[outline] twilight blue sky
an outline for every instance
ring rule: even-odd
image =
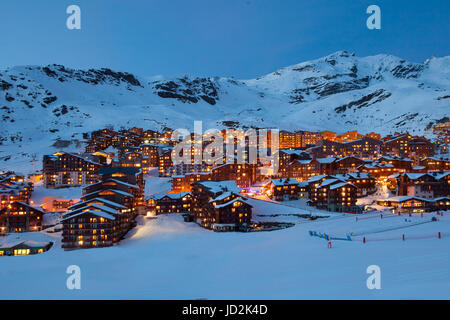
[[[16,65],[56,63],[78,68],[103,67],[145,75],[173,75],[190,74],[204,76],[234,76],[242,79],[260,76],[285,66],[320,57],[339,50],[346,50],[360,56],[387,53],[420,63],[431,55],[440,56],[450,55],[450,1],[446,0],[307,0],[88,0],[0,0],[0,26],[2,30],[0,44],[0,68]],[[80,5],[82,12],[82,30],[68,30],[66,26],[66,8],[72,4]],[[366,26],[366,9],[371,3],[381,7],[381,30],[368,30]]]

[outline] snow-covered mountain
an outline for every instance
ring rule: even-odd
[[[187,76],[181,78],[145,77],[105,69],[73,70],[60,65],[15,67],[0,71],[0,169],[10,168],[10,163],[29,162],[31,154],[37,154],[38,161],[43,153],[52,152],[54,143],[58,149],[65,146],[81,149],[80,141],[83,133],[110,125],[115,128],[137,126],[150,129],[173,128],[192,128],[194,120],[203,120],[204,130],[229,126],[254,127],[272,127],[291,130],[333,130],[339,132],[354,129],[364,132],[374,131],[385,134],[390,132],[407,130],[414,134],[429,133],[431,125],[448,115],[450,108],[450,56],[439,58],[432,57],[423,63],[412,63],[390,55],[358,57],[345,51],[340,51],[325,57],[283,68],[257,79],[245,80],[236,80],[232,78],[199,78]]]

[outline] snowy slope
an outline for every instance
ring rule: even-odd
[[[423,63],[411,63],[390,55],[358,57],[344,51],[340,51],[325,57],[284,68],[259,78],[247,80],[237,80],[230,78],[198,78],[186,76],[181,78],[145,77],[105,69],[73,70],[60,65],[15,67],[0,71],[0,169],[10,166],[28,166],[32,155],[36,154],[38,161],[43,154],[64,147],[78,152],[83,146],[80,142],[83,133],[110,125],[115,128],[137,126],[152,129],[160,129],[167,126],[174,128],[192,128],[194,120],[204,120],[204,129],[231,126],[273,127],[292,130],[319,130],[328,129],[340,132],[357,128],[360,132],[373,131],[384,133],[409,130],[412,134],[431,133],[425,128],[448,115],[450,103],[450,56],[439,58],[431,58]]]
[[[352,215],[297,223],[294,227],[272,232],[231,233],[218,233],[206,230],[193,223],[184,223],[180,215],[160,216],[136,227],[118,246],[99,249],[64,251],[60,246],[60,234],[31,233],[15,234],[5,241],[24,239],[40,241],[55,241],[54,245],[47,253],[23,257],[5,257],[1,258],[0,278],[2,282],[1,299],[274,299],[449,299],[450,255],[448,248],[450,241],[449,217],[449,211],[439,221],[378,234],[375,239],[390,238],[394,240],[380,241],[371,241],[374,236],[368,235],[369,241],[364,244],[360,241],[334,241],[331,249],[327,247],[327,240],[309,236],[309,230],[329,232],[333,235],[345,235],[348,231],[376,228],[383,224],[392,225],[396,219],[403,226],[402,218],[356,220]],[[381,269],[381,290],[369,290],[366,286],[367,275],[366,270],[369,265],[378,265]],[[78,265],[81,269],[81,290],[67,290],[66,285],[68,265]],[[410,236],[431,235],[435,238],[410,239]],[[441,239],[436,238],[438,230],[447,235]],[[401,240],[404,232],[407,240]],[[430,220],[429,215],[422,220]]]

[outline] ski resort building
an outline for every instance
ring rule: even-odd
[[[300,198],[300,192],[299,183],[297,179],[291,178],[285,178],[283,179],[273,179],[266,185],[265,190],[266,195],[270,198],[277,201],[296,200]]]
[[[205,228],[217,231],[240,231],[247,230],[250,224],[252,216],[252,206],[246,202],[246,198],[239,194],[239,189],[234,181],[201,181],[192,183],[193,209],[193,220],[200,225]]]
[[[63,234],[62,247],[66,249],[103,247],[113,245],[120,241],[125,234],[135,225],[134,219],[139,212],[140,207],[144,211],[146,206],[144,201],[143,194],[144,183],[141,170],[135,168],[113,167],[103,167],[99,171],[102,181],[86,187],[83,191],[81,202],[77,203],[69,208],[71,211],[64,215],[61,221],[63,225]]]
[[[346,212],[359,213],[362,209],[356,205],[357,197],[357,187],[353,184],[335,177],[321,177],[321,180],[315,180],[312,187],[310,189],[309,197],[312,205],[320,209],[337,212]]]
[[[56,188],[77,186],[95,183],[98,179],[97,173],[102,164],[85,158],[77,154],[63,152],[59,152],[52,155],[45,155],[43,159],[43,164],[44,186],[47,188]]]
[[[42,222],[44,213],[41,209],[33,207],[26,203],[22,202],[13,202],[6,207],[0,210],[0,234],[5,234],[13,232],[34,232],[41,231],[42,227]]]
[[[16,241],[9,243],[4,243],[0,244],[0,256],[20,256],[38,254],[48,251],[52,246],[54,242],[47,242],[25,241]]]

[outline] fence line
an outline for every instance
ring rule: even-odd
[[[450,237],[450,232],[436,232],[427,234],[406,236],[408,235],[402,233],[402,236],[389,237],[385,238],[381,238],[367,239],[365,236],[361,238],[352,238],[348,234],[346,238],[344,237],[338,237],[332,236],[328,234],[314,231],[309,231],[310,236],[312,236],[324,239],[328,241],[334,240],[353,241],[362,241],[363,243],[370,242],[390,241],[399,240],[405,241],[408,240],[412,240],[431,239],[435,238],[440,239]]]
[[[419,235],[413,235],[409,236],[403,233],[401,237],[382,238],[374,239],[366,239],[366,237],[363,237],[360,241],[362,240],[363,243],[369,242],[386,241],[400,240],[403,241],[412,240],[433,239],[440,239],[450,237],[450,232],[436,232],[432,233]]]

